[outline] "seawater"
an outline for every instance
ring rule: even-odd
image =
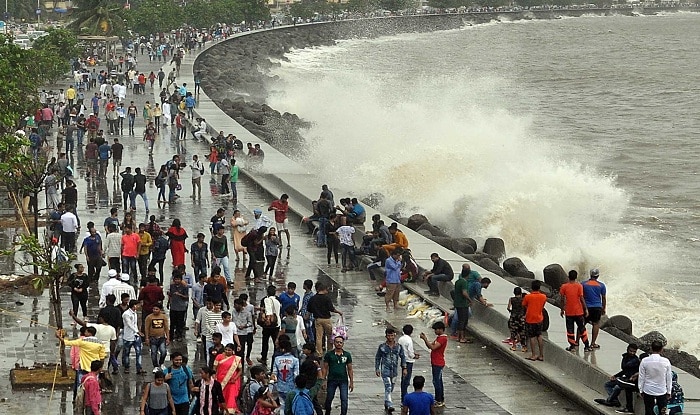
[[[541,279],[543,266],[553,263],[582,272],[598,266],[608,287],[608,315],[625,314],[634,319],[636,336],[658,328],[671,344],[700,356],[700,312],[700,257],[697,230],[700,225],[700,181],[698,177],[700,99],[696,65],[700,60],[700,14],[681,13],[649,17],[597,17],[476,25],[453,31],[342,41],[335,46],[292,51],[275,71],[279,78],[271,87],[270,105],[276,109],[296,113],[314,124],[305,134],[311,144],[308,165],[332,182],[361,195],[379,191],[387,198],[381,211],[392,212],[397,204],[405,214],[421,212],[454,235],[473,236],[478,242],[495,235],[505,240],[509,256],[519,256]]]

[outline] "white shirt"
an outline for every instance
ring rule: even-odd
[[[103,285],[100,296],[99,305],[100,308],[104,308],[106,305],[106,296],[112,293],[113,288],[121,283],[116,276],[115,278],[111,278],[106,282]],[[132,299],[136,299],[133,296]],[[116,300],[119,302],[119,299]]]
[[[110,350],[110,341],[116,341],[117,337],[115,328],[107,324],[95,324],[91,323],[86,325],[89,327],[93,327],[96,329],[96,333],[95,337],[104,345],[106,351],[109,352]]]
[[[106,240],[104,252],[107,258],[117,257],[121,257],[121,234],[117,232],[112,232],[107,235]]]
[[[348,225],[344,225],[337,229],[337,233],[339,237],[340,243],[347,246],[354,246],[354,241],[353,243],[352,235],[355,231],[354,227]]]
[[[278,328],[281,321],[281,315],[280,313],[281,309],[281,305],[279,301],[275,296],[269,296],[264,299],[265,313],[267,315],[271,315],[274,313],[277,317],[277,326]]]
[[[228,326],[224,326],[223,323],[217,323],[214,332],[221,333],[222,335],[222,342],[221,340],[222,345],[234,344],[234,335],[238,335],[238,330],[236,326],[233,322],[229,322]]]
[[[415,363],[415,354],[413,341],[410,335],[403,334],[398,340],[398,344],[400,344],[403,348],[407,364],[408,363]]]
[[[654,353],[642,360],[639,368],[638,387],[641,392],[653,396],[659,396],[667,394],[671,395],[672,387],[672,368],[670,362],[667,358],[663,357],[656,353]]]
[[[162,105],[162,113],[164,117],[170,118],[171,111],[170,110],[170,105],[168,102],[164,102]]]
[[[124,326],[123,337],[124,341],[134,341],[138,335],[138,315],[133,309],[129,308],[123,313],[122,317]]]
[[[61,217],[62,231],[69,233],[74,233],[77,231],[78,225],[77,217],[71,212],[67,211]]]
[[[129,284],[120,280],[119,283],[114,285],[111,290],[111,294],[115,295],[117,304],[121,302],[121,294],[125,293],[129,294],[129,299],[136,299],[135,289]]]
[[[200,170],[204,167],[201,161],[197,160],[198,161],[193,161],[190,167],[192,171],[192,179],[194,180],[200,178],[202,175]]]
[[[272,221],[267,217],[266,216],[261,214],[259,218],[256,219],[255,225],[254,229],[258,229],[263,226],[264,226],[269,229],[272,225]]]

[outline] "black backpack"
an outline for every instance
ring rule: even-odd
[[[241,390],[236,400],[237,406],[245,415],[250,415],[254,408],[255,404],[255,400],[251,397],[251,393],[250,388],[252,381],[249,379],[246,383],[241,385]]]

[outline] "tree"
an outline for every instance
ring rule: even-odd
[[[33,114],[33,110],[37,104],[36,90],[44,83],[41,74],[43,68],[36,65],[34,59],[36,54],[32,49],[24,50],[12,43],[11,38],[0,35],[0,76],[0,125],[0,134],[12,134],[21,117],[25,114]]]
[[[365,13],[369,13],[379,9],[380,7],[378,0],[351,0],[347,3],[349,10],[354,12]]]
[[[131,9],[126,11],[125,15],[131,29],[137,32],[142,33],[167,32],[180,26],[184,19],[183,13],[183,9],[177,5],[171,0],[144,0],[131,6]]]
[[[49,29],[48,34],[37,39],[33,43],[31,51],[35,54],[33,61],[36,65],[42,67],[42,74],[44,77],[44,81],[54,82],[60,78],[70,70],[70,63],[67,57],[72,57],[80,55],[80,51],[77,38],[74,33],[64,29]]]
[[[332,11],[331,5],[325,0],[303,0],[290,6],[290,13],[295,17],[300,17],[304,19],[310,19],[317,15],[329,15]]]
[[[78,34],[103,36],[122,35],[126,33],[125,15],[125,11],[121,3],[114,0],[75,0],[76,4],[70,17],[74,19],[66,26]]]
[[[243,19],[246,24],[250,26],[253,22],[261,20],[270,20],[270,12],[265,0],[239,0],[240,5],[240,9]]]
[[[410,0],[380,0],[379,4],[381,9],[390,11],[395,12],[400,10],[404,10],[409,8],[413,2]]]

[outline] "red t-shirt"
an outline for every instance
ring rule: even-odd
[[[122,245],[122,256],[127,257],[138,257],[138,245],[140,242],[140,237],[137,233],[133,233],[129,235],[122,235],[121,241]]]
[[[431,350],[430,356],[431,358],[431,365],[439,366],[444,367],[445,365],[445,359],[444,355],[446,347],[448,342],[448,338],[446,334],[442,334],[436,338],[436,342],[440,343],[440,345],[437,349]]]
[[[577,283],[564,283],[560,289],[560,294],[562,298],[566,298],[565,313],[568,316],[581,316],[585,314],[581,302],[581,297],[583,297],[583,288],[581,284]]]
[[[534,324],[541,323],[544,319],[542,311],[547,301],[547,297],[543,292],[535,291],[525,296],[522,301],[522,306],[526,308],[525,319],[526,323]]]
[[[271,203],[270,208],[276,208],[275,213],[275,223],[283,223],[287,216],[287,212],[289,208],[288,203],[285,203],[280,200],[276,200]]]

